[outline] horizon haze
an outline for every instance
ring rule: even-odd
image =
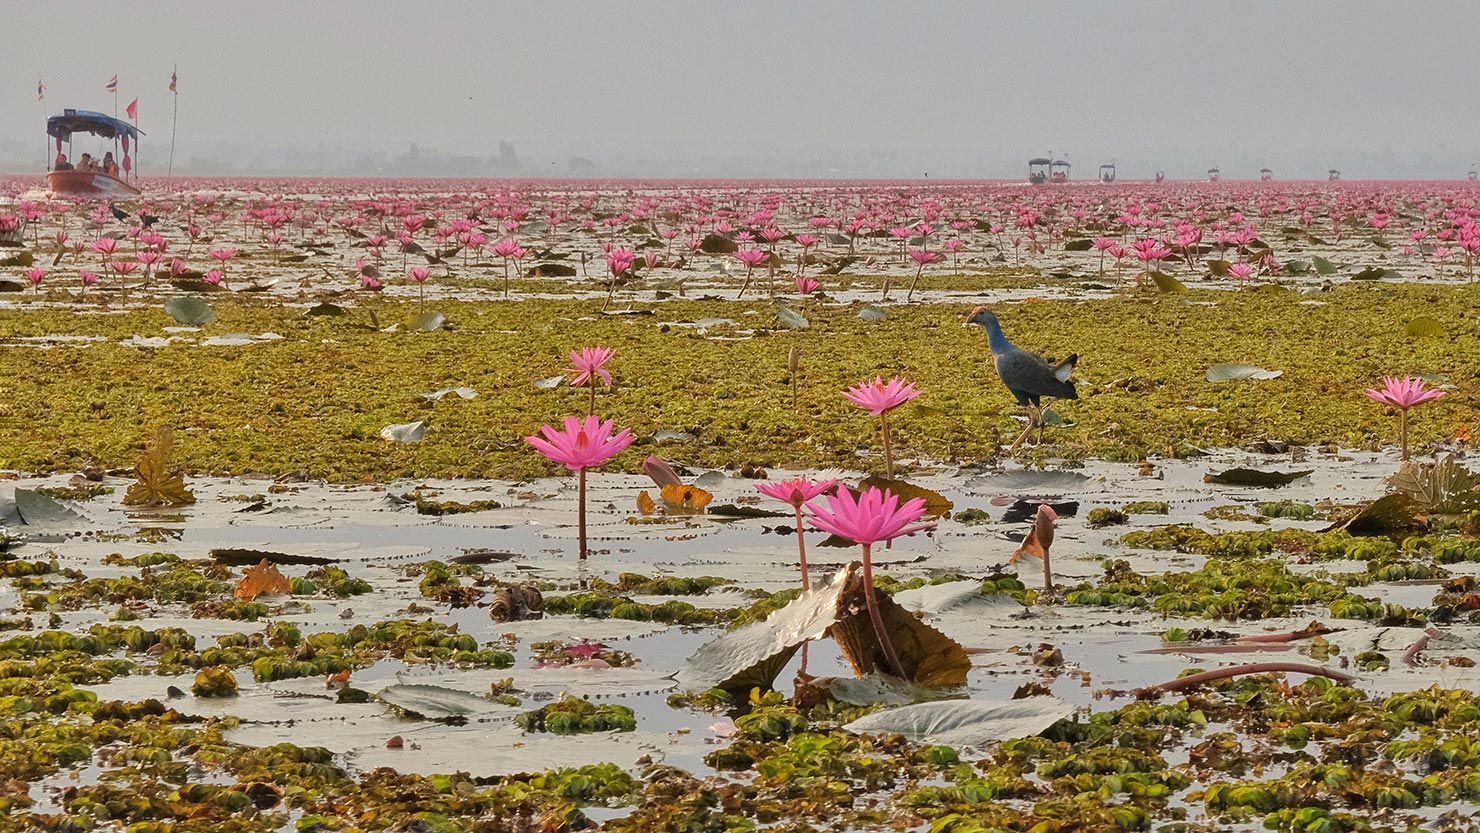
[[[657,1],[591,5],[445,3],[423,9],[387,2],[298,4],[274,0],[245,6],[158,2],[129,7],[97,27],[71,26],[65,57],[42,32],[98,13],[96,6],[65,1],[8,8],[10,31],[33,34],[8,43],[9,70],[0,91],[0,172],[36,176],[44,171],[44,117],[68,107],[112,112],[116,102],[103,86],[118,73],[118,109],[139,98],[142,174],[163,175],[169,154],[172,69],[180,73],[176,175],[571,176],[1011,179],[1021,177],[1028,157],[1053,154],[1074,163],[1076,179],[1091,179],[1100,163],[1116,162],[1122,178],[1200,179],[1215,165],[1229,179],[1252,179],[1266,165],[1281,179],[1319,179],[1333,166],[1349,179],[1462,179],[1480,157],[1480,115],[1462,99],[1480,75],[1465,27],[1450,25],[1454,8],[1433,3],[1321,2],[1285,4],[1261,0],[1238,7],[1166,2],[921,3],[903,10],[891,3],[697,3]]]

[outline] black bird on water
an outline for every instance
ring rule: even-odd
[[[1010,448],[1014,451],[1029,435],[1035,427],[1040,430],[1039,442],[1042,442],[1044,428],[1041,398],[1078,399],[1077,392],[1070,377],[1078,358],[1076,354],[1053,366],[1043,357],[1017,347],[1006,338],[994,313],[984,307],[977,307],[967,319],[966,324],[980,324],[987,332],[989,345],[999,377],[1020,404],[1026,408],[1029,419],[1027,426]]]

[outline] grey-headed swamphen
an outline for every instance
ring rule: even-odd
[[[1053,366],[1043,357],[1017,347],[1006,338],[994,313],[984,307],[977,307],[967,319],[966,324],[980,324],[987,332],[990,349],[999,378],[1028,413],[1028,425],[1011,446],[1014,451],[1029,435],[1036,426],[1040,431],[1039,442],[1042,442],[1044,424],[1041,398],[1046,397],[1065,399],[1078,399],[1077,392],[1070,377],[1078,358],[1076,354]]]

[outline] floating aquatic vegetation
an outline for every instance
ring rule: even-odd
[[[622,732],[636,730],[636,718],[631,707],[613,703],[597,705],[576,697],[567,697],[559,701],[519,715],[515,719],[516,724],[527,732],[535,733],[544,732],[563,735],[585,734],[612,731]]]

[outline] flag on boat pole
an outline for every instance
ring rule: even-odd
[[[125,112],[129,119],[137,121],[137,117],[138,99],[136,98],[127,106]]]
[[[44,103],[45,86],[43,81],[38,79],[37,95],[42,111],[42,118],[46,119],[46,109]],[[51,153],[51,146],[48,140],[46,153],[44,156],[46,163],[46,170],[52,170],[54,159]],[[60,153],[60,138],[57,142],[57,152]]]
[[[118,92],[118,78],[117,74],[114,74],[106,86],[106,91],[115,94]]]
[[[172,73],[169,90],[173,95],[174,105],[173,109],[170,153],[167,174],[167,190],[171,187],[172,181],[173,158],[175,149],[175,142],[178,114],[177,67],[174,67]]]

